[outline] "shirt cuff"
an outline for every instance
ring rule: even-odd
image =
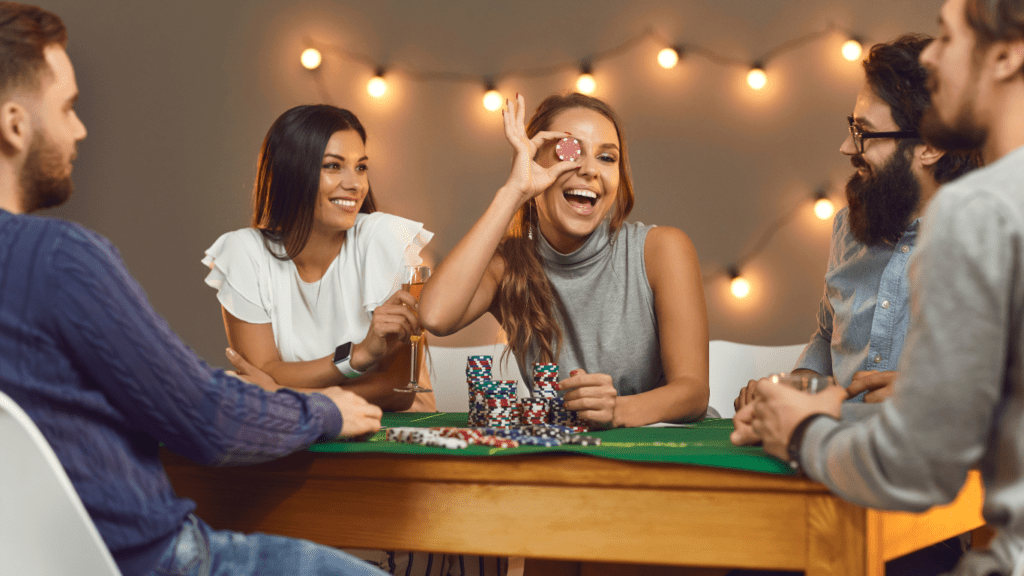
[[[320,440],[332,441],[337,439],[340,436],[343,425],[343,420],[342,415],[338,407],[331,399],[324,395],[319,393],[311,393],[307,395],[307,404],[312,412],[319,414],[322,418],[324,430]]]

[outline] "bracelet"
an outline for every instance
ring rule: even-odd
[[[803,474],[803,469],[800,459],[800,455],[803,439],[807,429],[819,417],[828,416],[824,413],[816,413],[808,416],[798,423],[794,429],[789,440],[787,450],[788,462],[791,468],[798,474]]]

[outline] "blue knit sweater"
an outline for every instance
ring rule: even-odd
[[[124,575],[147,574],[194,507],[194,503],[176,496],[158,458],[159,443],[201,464],[218,465],[250,463],[272,459],[303,448],[321,438],[338,436],[342,425],[340,412],[328,398],[318,394],[305,395],[286,391],[270,393],[208,366],[175,336],[126,269],[115,248],[106,239],[78,225],[59,220],[0,212],[0,388],[26,411],[50,443]]]

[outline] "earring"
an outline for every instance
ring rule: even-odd
[[[528,230],[528,238],[529,240],[533,240],[532,228],[532,224],[531,224],[529,229]]]

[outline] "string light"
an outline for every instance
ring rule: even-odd
[[[310,70],[314,70],[318,68],[322,61],[322,56],[319,50],[312,48],[308,48],[301,53],[300,60],[304,67]]]
[[[843,44],[841,49],[843,57],[847,60],[851,62],[857,61],[861,57],[863,50],[862,44],[858,38],[854,37]]]
[[[576,84],[576,91],[583,94],[590,95],[594,93],[596,89],[596,81],[592,74],[592,67],[587,61],[580,66],[580,74],[577,79]]]
[[[815,194],[814,212],[817,217],[822,220],[826,220],[832,217],[835,212],[835,207],[832,201],[828,197],[823,188]]]
[[[502,95],[498,92],[493,84],[489,82],[485,86],[486,91],[483,97],[482,102],[485,109],[492,112],[496,111],[501,108],[504,101]]]
[[[751,285],[749,281],[740,274],[739,269],[735,266],[730,266],[728,270],[730,277],[730,290],[734,297],[741,299],[745,298],[751,293]]]
[[[381,68],[377,68],[375,75],[367,84],[367,91],[369,95],[375,98],[381,98],[387,93],[388,85],[383,76],[385,71]]]
[[[672,69],[677,65],[680,58],[680,49],[668,47],[663,49],[658,53],[657,60],[660,66],[666,69]]]
[[[767,85],[767,76],[763,68],[763,64],[759,63],[755,63],[751,68],[747,75],[747,83],[753,90],[761,90]]]
[[[676,66],[683,54],[682,44],[674,43],[650,28],[617,46],[593,53],[581,64],[563,63],[504,71],[484,77],[485,91],[482,102],[487,111],[495,111],[501,108],[505,99],[496,89],[496,82],[507,77],[535,78],[552,75],[577,65],[580,73],[576,81],[576,91],[585,94],[593,94],[597,88],[592,68],[594,62],[620,55],[651,38],[666,47],[658,52],[658,64],[669,70]],[[767,86],[768,79],[764,64],[780,55],[815,41],[830,37],[839,29],[830,25],[826,29],[789,40],[764,53],[751,66],[750,61],[723,55],[698,45],[686,44],[686,55],[695,54],[722,66],[748,68],[746,80],[751,89],[760,90]],[[783,215],[770,224],[758,242],[745,254],[724,270],[730,277],[730,290],[736,298],[746,298],[752,290],[751,283],[740,275],[739,268],[765,248],[774,234],[801,210],[806,210],[805,199],[797,208]],[[414,81],[459,83],[482,81],[479,74],[444,71],[425,71],[400,68],[401,72]],[[834,215],[835,206],[823,190],[814,196],[814,212],[818,218],[827,219]],[[861,39],[844,32],[849,39],[842,47],[843,57],[851,61],[859,59],[863,50]],[[321,51],[315,48],[308,48],[301,54],[302,65],[311,70],[318,68],[322,61]],[[326,49],[374,67],[374,58],[336,46],[326,45]],[[375,77],[367,84],[367,91],[376,98],[378,91],[382,97],[388,88],[382,72],[378,67]],[[331,99],[322,75],[313,75],[325,102]],[[722,268],[704,275],[705,282],[723,272]],[[307,45],[314,44],[307,39]]]

